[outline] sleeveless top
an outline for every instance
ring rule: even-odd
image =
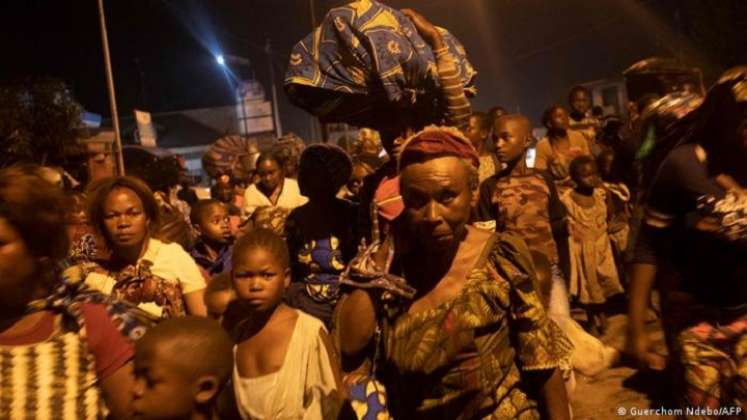
[[[297,309],[298,317],[280,370],[271,374],[255,378],[242,378],[234,364],[233,383],[237,406],[243,419],[321,419],[336,418],[341,406],[337,393],[337,385],[328,353],[319,332],[326,331],[321,321]]]

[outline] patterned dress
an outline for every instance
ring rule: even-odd
[[[492,235],[478,263],[470,273],[464,289],[456,298],[424,312],[407,314],[407,305],[387,304],[382,331],[383,360],[380,377],[386,386],[391,411],[395,418],[436,418],[463,419],[480,417],[534,419],[539,418],[537,404],[526,392],[521,372],[552,369],[567,365],[571,346],[560,330],[546,315],[533,284],[532,265],[527,249],[521,241],[508,236]]]

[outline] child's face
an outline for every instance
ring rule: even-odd
[[[158,343],[156,339],[148,339],[147,335],[136,344],[136,353],[134,361],[135,384],[133,390],[133,399],[132,406],[134,418],[141,419],[165,419],[188,418],[194,407],[193,387],[188,373],[183,371],[183,367],[173,361],[175,348],[167,343]]]
[[[232,276],[237,296],[241,302],[256,312],[265,312],[273,309],[279,305],[290,282],[290,276],[289,269],[281,265],[276,257],[266,249],[255,247],[249,249],[241,255],[234,255]]]
[[[591,106],[591,99],[586,91],[580,90],[575,90],[570,99],[570,104],[573,111],[580,114],[584,114],[590,110]]]
[[[573,180],[577,185],[580,189],[587,190],[592,190],[600,185],[600,181],[595,166],[591,164],[584,164],[579,167],[572,175]]]
[[[224,244],[230,242],[231,236],[228,211],[225,206],[218,204],[212,204],[206,209],[198,227],[199,227],[201,236],[214,243]]]
[[[496,155],[499,161],[505,163],[510,163],[515,161],[521,157],[525,152],[530,131],[528,127],[519,120],[504,118],[496,121],[494,128],[494,141],[496,149]]]

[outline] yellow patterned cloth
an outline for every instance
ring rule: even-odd
[[[471,272],[462,292],[455,298],[435,308],[420,313],[408,314],[405,308],[389,308],[383,327],[383,360],[380,377],[386,386],[390,411],[395,418],[434,418],[467,419],[472,418],[539,419],[537,404],[527,393],[521,372],[552,369],[568,365],[572,346],[557,325],[547,317],[534,286],[533,266],[526,245],[519,239],[504,235],[494,235],[482,260]]]
[[[439,119],[433,116],[442,114],[446,104],[439,93],[440,83],[436,57],[428,44],[423,40],[410,20],[399,11],[373,0],[359,0],[330,10],[319,27],[296,45],[292,50],[285,80],[286,91],[294,103],[326,122],[346,122],[357,126],[378,127],[387,121],[386,115],[391,115],[393,103],[414,109],[422,120],[429,124]],[[459,41],[444,29],[440,28],[450,56],[454,59],[456,75],[464,88],[470,91],[476,73],[467,59],[465,50]]]

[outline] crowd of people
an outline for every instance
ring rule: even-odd
[[[747,407],[747,66],[727,70],[707,92],[654,77],[661,85],[632,105],[627,116],[602,114],[592,108],[592,93],[582,85],[571,88],[566,105],[549,105],[540,122],[546,135],[538,140],[532,119],[497,106],[483,113],[471,110],[471,72],[453,38],[413,10],[395,11],[370,0],[346,7],[375,7],[394,16],[424,42],[417,51],[428,51],[436,108],[424,110],[404,97],[383,108],[370,92],[368,126],[349,150],[327,143],[280,142],[266,151],[253,150],[245,171],[220,173],[211,182],[211,198],[199,199],[179,177],[109,176],[72,189],[47,168],[21,163],[0,170],[0,418],[115,418],[374,419],[571,418],[576,373],[592,376],[622,362],[665,372],[673,380],[672,394],[681,405],[716,410],[725,406]],[[626,349],[611,348],[600,340],[620,302],[626,302],[629,321]],[[645,326],[656,312],[662,317],[668,353],[653,351]],[[331,97],[295,87],[287,93],[312,108]],[[330,30],[344,31],[341,8],[329,13]],[[362,119],[361,114],[335,107],[335,118]],[[399,52],[386,37],[377,40],[392,52]],[[364,106],[346,97],[333,103]],[[660,302],[652,312],[653,289]],[[305,62],[291,54],[291,66]]]

